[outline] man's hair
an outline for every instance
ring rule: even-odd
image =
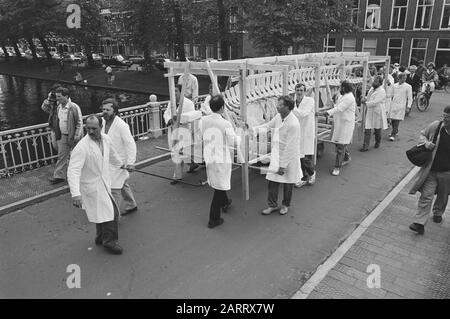
[[[341,86],[341,87],[345,94],[349,93],[353,91],[353,86],[350,82],[346,81],[342,81]]]
[[[182,84],[177,84],[176,83],[175,88],[178,88],[181,94],[182,90]]]
[[[400,66],[399,69],[400,72],[405,72],[406,70],[407,69],[403,66]]]
[[[113,111],[115,115],[118,115],[119,113],[119,105],[117,101],[113,98],[106,98],[102,103],[102,105],[112,104]]]
[[[295,104],[293,100],[290,96],[280,96],[278,99],[278,101],[282,101],[284,106],[287,106],[292,112],[293,108],[294,110]]]
[[[435,68],[435,64],[433,62],[429,62],[427,65],[427,67],[431,67],[430,66],[434,68]]]
[[[69,90],[66,88],[62,86],[60,86],[60,87],[56,89],[55,93],[60,93],[62,96],[69,97]]]
[[[299,88],[303,87],[306,92],[306,85],[303,83],[298,83],[297,85],[296,83],[295,90],[297,90]]]
[[[223,95],[216,95],[212,97],[210,101],[210,106],[211,110],[215,113],[219,112],[223,106],[224,106],[225,102],[222,96]]]
[[[449,114],[450,114],[450,104],[448,107],[447,105],[444,109],[444,113]]]
[[[54,83],[50,89],[50,91],[55,92],[57,89],[61,87],[61,84],[57,83],[55,85]]]
[[[383,77],[380,75],[378,75],[374,77],[373,81],[377,80],[381,83],[383,83]]]
[[[402,73],[400,73],[396,76],[399,78],[406,78],[406,73],[400,72]]]
[[[86,121],[91,120],[97,119],[96,120],[98,121],[100,129],[103,125],[102,118],[100,115],[92,114],[90,115],[86,118]]]

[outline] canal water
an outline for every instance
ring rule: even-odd
[[[41,110],[41,106],[43,101],[48,95],[49,90],[55,82],[42,80],[24,78],[5,75],[0,75],[0,131],[46,123],[49,115]],[[147,94],[138,94],[122,92],[114,90],[98,89],[72,85],[65,85],[69,90],[72,101],[80,106],[83,115],[86,115],[99,112],[103,100],[109,97],[116,97],[120,104],[121,108],[144,104],[149,101]]]

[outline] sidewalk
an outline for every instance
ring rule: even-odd
[[[417,204],[418,197],[407,194],[412,184],[411,181],[381,213],[356,242],[327,274],[325,278],[317,285],[308,297],[310,299],[347,299],[351,298],[390,299],[442,299],[450,298],[450,208],[445,212],[443,224],[435,224],[431,218],[426,226],[424,235],[418,235],[409,229],[409,225],[412,223]],[[368,265],[376,265],[380,266],[381,282],[381,288],[368,288],[367,279],[373,271],[368,271]]]
[[[54,185],[50,184],[48,180],[52,175],[54,168],[54,164],[52,164],[25,172],[16,174],[8,178],[4,178],[0,179],[0,216],[15,210],[10,205],[17,202],[22,207],[19,202],[31,200],[28,205],[44,200],[50,197],[58,195],[68,191],[67,183]],[[167,136],[164,135],[157,139],[153,139],[137,141],[137,162],[150,159],[163,154],[167,152],[156,149],[154,146],[167,147]],[[49,193],[49,197],[44,195]]]

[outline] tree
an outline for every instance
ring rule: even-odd
[[[71,0],[70,3],[77,4],[81,7],[81,29],[65,29],[64,33],[84,48],[88,61],[88,65],[94,65],[94,61],[92,55],[92,47],[96,46],[101,38],[98,36],[106,31],[105,23],[100,13],[101,8],[99,2],[88,0]]]
[[[356,28],[351,21],[351,14],[352,0],[265,0],[262,4],[255,6],[253,1],[249,0],[244,0],[239,4],[243,12],[246,30],[249,31],[250,37],[259,48],[269,53],[279,55],[285,54],[290,46],[297,47],[301,45],[310,47],[317,51],[321,51],[322,42],[327,33],[334,32],[345,32],[352,31]]]
[[[163,0],[133,0],[131,3],[127,2],[125,6],[129,7],[131,5],[134,9],[127,20],[127,26],[133,34],[135,40],[143,51],[146,64],[152,64],[151,55],[154,50],[158,51],[166,49],[166,44],[168,41],[170,29],[168,28],[170,22],[166,13],[166,6]],[[124,6],[121,10],[126,10]]]

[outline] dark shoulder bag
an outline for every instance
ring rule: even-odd
[[[423,143],[414,146],[410,149],[406,151],[406,155],[410,162],[416,166],[421,167],[425,166],[431,159],[432,155],[432,151],[427,149],[426,150],[425,143]],[[433,144],[436,144],[437,138],[440,132],[443,123],[441,121],[436,132],[434,135],[433,140]]]

